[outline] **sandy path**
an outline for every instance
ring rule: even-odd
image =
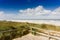
[[[48,38],[47,37],[39,36],[35,36],[30,33],[30,34],[27,35],[20,38],[12,39],[15,40],[48,40]]]

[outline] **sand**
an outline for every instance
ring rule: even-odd
[[[30,34],[24,36],[20,38],[12,39],[15,40],[48,40],[48,38],[47,37],[39,36],[35,36],[30,33]]]

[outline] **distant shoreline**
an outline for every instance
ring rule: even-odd
[[[37,20],[24,20],[20,19],[22,20],[0,20],[1,21],[7,21],[18,22],[26,22],[31,23],[42,24],[50,24],[60,26],[60,20],[56,19],[57,20],[53,20],[49,19],[50,20],[46,19],[42,20],[43,19]]]
[[[52,20],[6,20],[8,21],[19,22],[26,22],[31,23],[42,24],[50,24],[60,26],[60,21],[56,20],[58,21]]]

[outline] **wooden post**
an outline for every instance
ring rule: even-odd
[[[48,40],[50,40],[51,39],[49,30],[48,32]]]

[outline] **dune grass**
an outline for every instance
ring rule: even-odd
[[[60,26],[58,26],[47,24],[37,24],[25,22],[17,22],[5,21],[0,21],[0,40],[11,40],[18,37],[21,37],[29,33],[30,33],[31,27],[35,27],[48,30],[60,31]],[[37,31],[36,29],[35,31]]]

